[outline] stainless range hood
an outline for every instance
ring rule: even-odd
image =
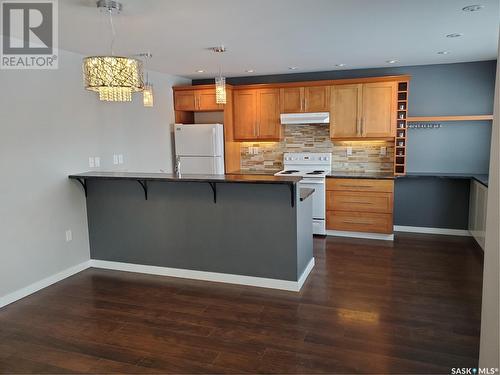
[[[328,124],[330,121],[329,112],[318,112],[314,113],[297,113],[281,114],[280,116],[281,124],[285,125],[290,124]]]

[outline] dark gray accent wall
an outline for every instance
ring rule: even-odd
[[[149,198],[145,201],[142,189],[136,181],[98,180],[88,180],[88,190],[87,205],[91,258],[102,260],[252,276],[296,281],[312,257],[311,199],[299,202],[298,193],[296,206],[291,208],[289,187],[285,185],[258,184],[217,184],[217,203],[214,203],[212,191],[208,183],[174,182],[149,182]]]
[[[434,177],[405,177],[396,179],[395,186],[394,217],[394,225],[438,228],[457,229],[468,229],[468,221],[470,185],[470,180],[466,179],[454,179]]]
[[[409,116],[420,116],[471,115],[493,113],[493,104],[496,68],[496,61],[487,61],[451,64],[378,68],[260,76],[228,78],[227,82],[234,85],[261,83],[274,83],[383,76],[408,74],[412,76],[409,99]],[[438,172],[487,173],[489,161],[489,148],[491,128],[491,122],[467,122],[465,123],[442,123],[442,128],[433,130],[421,130],[417,129],[409,131],[407,167],[409,172]],[[214,80],[193,80],[193,84],[210,83]]]

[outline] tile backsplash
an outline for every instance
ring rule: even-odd
[[[336,171],[393,172],[394,142],[390,141],[336,141],[332,143],[330,138],[328,125],[286,125],[283,129],[284,134],[282,142],[242,142],[240,150],[241,154],[241,171],[266,171],[273,172],[283,169],[283,152],[332,152],[332,169]],[[348,147],[352,147],[352,155],[347,156]],[[381,152],[381,147],[385,147],[385,156]]]

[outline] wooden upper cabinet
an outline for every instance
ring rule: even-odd
[[[196,111],[195,90],[180,90],[178,91],[174,91],[174,106],[175,110],[182,111]]]
[[[279,89],[260,89],[257,93],[257,105],[258,117],[257,132],[259,139],[279,139],[281,134],[280,111],[280,93]]]
[[[233,94],[234,122],[233,124],[234,128],[234,140],[251,140],[257,138],[257,90],[253,89],[247,90],[235,90]]]
[[[362,136],[367,137],[394,137],[396,129],[396,92],[397,88],[395,82],[380,82],[378,83],[368,83],[363,85],[362,112]]]
[[[302,87],[292,87],[290,88],[284,88],[280,89],[281,113],[299,113],[304,111],[303,100],[304,95]]]
[[[330,134],[332,138],[389,138],[395,136],[396,129],[397,83],[389,81],[387,82],[382,82],[348,85],[336,85],[331,88],[330,129]]]
[[[353,138],[361,136],[360,131],[361,108],[362,90],[362,84],[355,84],[353,85],[343,85],[333,86],[331,89],[330,137],[334,138]]]
[[[224,109],[224,104],[216,104],[216,98],[215,89],[204,89],[202,90],[196,90],[196,94],[198,105],[197,111],[220,111]]]
[[[280,120],[280,91],[277,89],[262,89],[234,90],[234,138],[237,140],[279,140],[281,127]]]
[[[304,96],[304,112],[328,112],[330,105],[329,99],[330,95],[330,86],[311,86],[303,88]]]
[[[174,91],[174,104],[175,110],[180,111],[220,111],[224,110],[224,105],[216,103],[215,89],[208,89],[179,90]]]
[[[281,113],[292,113],[315,112],[322,112],[329,111],[329,96],[330,90],[329,86],[307,86],[305,87],[293,87],[280,89]]]

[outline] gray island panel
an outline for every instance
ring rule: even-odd
[[[135,178],[103,178],[86,178],[88,194],[87,204],[91,258],[101,260],[268,278],[293,281],[297,281],[312,258],[312,225],[311,221],[312,199],[301,200],[295,181],[280,181],[276,183],[253,183],[245,181],[230,183],[217,183],[217,202],[215,203],[210,185],[200,180],[167,182],[161,179],[151,178],[148,182],[148,201],[145,197]],[[295,204],[291,205],[289,184],[294,184]]]

